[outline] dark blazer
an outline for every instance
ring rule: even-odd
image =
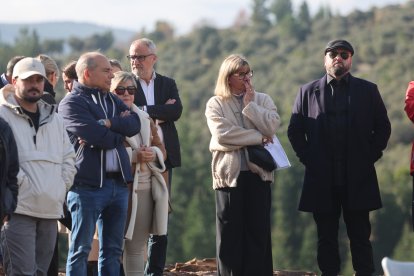
[[[156,77],[154,83],[154,97],[155,105],[148,106],[146,99],[139,81],[136,79],[138,90],[135,96],[134,103],[138,106],[147,106],[147,112],[151,118],[163,121],[160,125],[163,133],[165,147],[167,152],[167,159],[165,163],[167,168],[179,167],[181,163],[180,145],[175,123],[181,116],[183,107],[179,95],[177,86],[174,80],[165,76],[156,73]],[[165,104],[168,99],[174,99],[177,101],[173,104]]]
[[[18,151],[14,137],[11,129],[7,123],[0,117],[0,225],[6,215],[11,215],[15,211],[17,204],[18,188],[17,179],[17,175],[19,171]]]
[[[370,82],[349,75],[349,82],[347,132],[347,159],[346,184],[349,210],[374,210],[382,207],[381,200],[374,163],[382,156],[382,152],[386,147],[391,131],[391,127],[383,101],[376,85]],[[288,137],[299,159],[305,166],[305,176],[298,210],[310,212],[322,212],[331,210],[333,205],[332,198],[332,179],[333,165],[329,156],[327,118],[325,111],[325,93],[327,77],[326,75],[320,79],[313,81],[301,87],[294,104],[292,114],[288,128]]]

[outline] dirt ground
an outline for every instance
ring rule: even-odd
[[[181,276],[194,275],[213,276],[217,276],[216,269],[216,262],[215,258],[210,258],[208,259],[204,259],[200,260],[196,259],[193,259],[184,263],[177,263],[174,265],[167,266],[164,271],[164,275],[169,276]],[[316,276],[318,275],[312,272],[294,271],[288,271],[276,270],[272,275],[283,276]]]
[[[199,260],[195,258],[184,263],[177,263],[174,265],[167,265],[164,272],[163,276],[188,276],[192,275],[203,276],[216,276],[216,259],[212,258],[203,259]],[[276,270],[272,275],[279,276],[317,276],[317,274],[312,272],[292,271]],[[3,270],[0,264],[0,276],[4,276]],[[65,276],[64,272],[60,273],[59,272],[59,276]]]

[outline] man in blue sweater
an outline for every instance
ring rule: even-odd
[[[131,137],[140,131],[140,122],[137,114],[129,111],[128,107],[117,97],[108,93],[113,75],[110,63],[105,56],[97,52],[90,52],[82,55],[75,66],[79,82],[75,82],[72,91],[62,101],[59,106],[59,113],[63,117],[72,142],[76,151],[76,166],[78,171],[75,177],[74,184],[68,195],[68,208],[72,216],[72,232],[66,270],[66,275],[87,275],[87,260],[96,224],[98,228],[99,241],[100,247],[99,252],[98,269],[100,275],[119,275],[124,231],[126,221],[129,189],[128,185],[133,181],[129,158],[124,145],[125,136]]]

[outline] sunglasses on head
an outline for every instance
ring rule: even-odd
[[[346,52],[340,52],[334,51],[330,51],[328,54],[331,59],[333,59],[339,55],[340,55],[340,57],[344,60],[348,59],[350,55],[350,53]]]
[[[125,93],[125,91],[127,91],[129,95],[134,95],[136,91],[137,90],[135,86],[129,86],[127,87],[119,86],[115,89],[115,93],[118,95],[124,95]]]

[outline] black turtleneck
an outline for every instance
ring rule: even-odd
[[[328,124],[329,141],[330,151],[332,154],[331,158],[334,166],[334,177],[333,181],[334,185],[339,186],[345,184],[346,170],[347,142],[348,126],[347,122],[349,102],[349,75],[344,76],[340,81],[328,76],[327,81],[327,86],[325,98],[326,100],[326,112]]]
[[[56,94],[52,85],[47,79],[45,79],[44,90],[44,92],[41,98],[44,101],[49,104],[56,104],[55,96]]]

